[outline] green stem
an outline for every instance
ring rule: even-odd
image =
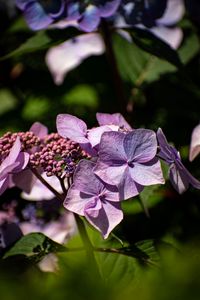
[[[64,201],[64,195],[63,195],[59,193],[44,179],[37,170],[38,169],[33,168],[29,166],[30,169],[35,176],[50,190],[59,200]]]
[[[98,266],[95,257],[94,252],[94,248],[88,236],[84,223],[80,217],[76,214],[74,214],[78,229],[82,240],[87,254],[88,262],[92,265],[95,272],[98,277],[100,276]]]
[[[123,83],[119,73],[116,59],[112,44],[112,33],[105,20],[102,20],[101,25],[101,31],[105,46],[107,59],[110,66],[114,88],[119,109],[121,113],[125,116],[127,115],[127,111],[126,108],[127,102],[124,91]]]

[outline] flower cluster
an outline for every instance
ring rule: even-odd
[[[0,140],[0,191],[1,195],[7,188],[16,185],[24,190],[23,197],[37,201],[41,199],[41,193],[45,194],[44,198],[50,200],[56,195],[61,201],[60,192],[65,194],[64,205],[66,209],[84,217],[106,238],[116,225],[120,223],[123,218],[123,213],[121,209],[121,201],[137,196],[147,186],[165,183],[160,161],[163,160],[169,167],[169,178],[174,188],[181,194],[191,185],[200,190],[200,182],[192,176],[182,163],[179,152],[169,144],[162,130],[158,129],[157,133],[152,130],[143,128],[133,129],[119,113],[111,114],[97,113],[97,120],[100,126],[89,129],[84,121],[74,116],[67,114],[61,114],[57,116],[57,133],[48,134],[47,127],[37,122],[33,124],[28,132],[6,133]],[[199,153],[199,139],[197,139],[199,127],[193,133],[191,153],[192,158]],[[25,217],[29,216],[35,220],[35,211],[30,209],[25,212]],[[51,186],[49,193],[44,189]],[[46,188],[40,185],[46,181]],[[64,178],[68,178],[67,187]],[[34,179],[35,174],[38,178]]]
[[[73,183],[68,193],[64,202],[64,206],[69,210],[83,216],[107,238],[111,230],[122,220],[123,216],[120,206],[120,201],[136,196],[147,186],[157,184],[163,184],[164,180],[160,162],[161,158],[169,167],[169,177],[175,189],[180,193],[184,192],[190,185],[196,188],[200,189],[200,182],[192,176],[189,172],[183,165],[179,154],[175,148],[169,145],[161,129],[158,130],[157,135],[154,131],[147,129],[132,129],[123,117],[119,114],[107,114],[97,113],[97,119],[100,126],[92,129],[88,129],[86,123],[76,117],[66,114],[57,115],[57,129],[59,134],[65,138],[69,138],[80,144],[82,148],[88,151],[93,158],[92,161],[88,160],[81,160],[74,174]]]

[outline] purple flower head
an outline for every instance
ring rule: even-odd
[[[93,169],[95,165],[92,161],[82,160],[79,164],[74,175],[74,182],[70,189],[64,202],[64,207],[73,212],[85,217],[88,221],[93,226],[102,233],[103,237],[106,238],[116,225],[118,225],[123,218],[123,214],[120,207],[119,196],[118,190],[115,186],[110,186],[101,181],[93,172]]]
[[[25,152],[21,152],[21,143],[19,137],[17,137],[8,155],[2,162],[0,166],[0,195],[8,188],[12,179],[11,178],[11,174],[14,174],[19,172],[24,169],[27,165],[29,160],[29,154]]]
[[[159,157],[166,162],[165,163],[169,165],[169,177],[171,182],[173,186],[176,190],[180,194],[187,190],[189,186],[189,184],[198,189],[200,189],[200,182],[192,176],[182,163],[181,158],[179,153],[175,148],[168,144],[167,140],[161,128],[159,128],[157,132],[157,136],[160,149],[158,153],[158,157]]]
[[[118,126],[123,129],[132,130],[132,128],[131,127],[120,113],[109,114],[107,113],[97,113],[96,116],[98,122],[100,126],[107,125],[114,125]]]
[[[106,18],[111,16],[115,13],[118,8],[121,1],[122,0],[92,0],[88,1],[86,0],[78,1],[74,1],[72,0],[68,2],[67,7],[67,16],[68,14],[67,20],[73,21],[71,20],[73,20],[77,21],[80,29],[86,32],[90,32],[97,29],[98,26],[100,22],[101,18]]]
[[[108,126],[106,125],[95,128],[88,130],[87,127],[86,123],[80,119],[74,116],[67,114],[59,114],[57,117],[57,130],[60,135],[65,138],[68,138],[75,142],[79,143],[82,149],[83,149],[92,156],[97,156],[98,148],[102,134],[105,132],[110,131],[117,131],[119,128],[119,126],[112,125]]]
[[[16,0],[16,4],[18,8],[22,10],[24,14],[24,16],[30,28],[34,30],[38,30],[46,28],[52,23],[57,20],[63,17],[66,5],[65,0]]]
[[[142,129],[135,129],[135,130],[127,133],[119,132],[108,132],[103,134],[101,139],[99,153],[99,158],[96,166],[94,170],[95,174],[99,176],[104,181],[109,184],[116,185],[118,186],[121,200],[135,196],[141,192],[144,186],[162,183],[164,182],[159,160],[155,157],[157,150],[157,144],[156,135],[152,130]]]

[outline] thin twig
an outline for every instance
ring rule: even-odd
[[[59,193],[44,179],[37,170],[38,169],[32,168],[30,165],[29,167],[30,169],[35,176],[50,190],[56,197],[62,201],[64,201],[64,195],[63,195]]]

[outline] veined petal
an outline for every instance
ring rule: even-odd
[[[162,170],[161,167],[160,162],[158,159],[154,159],[148,163],[142,164],[135,163],[133,167],[131,168],[130,166],[129,170],[131,177],[133,180],[141,185],[146,186],[157,184],[162,184],[165,182],[163,176]]]
[[[100,179],[108,184],[117,186],[119,185],[121,181],[126,168],[128,168],[127,164],[113,166],[109,166],[103,162],[99,161],[98,161],[95,168],[94,167],[94,172]]]
[[[105,163],[109,166],[109,165],[114,166],[118,166],[122,165],[127,162],[127,156],[124,150],[123,142],[126,135],[125,133],[112,131],[110,132],[105,132],[102,136],[100,143],[99,152],[99,161],[101,161]]]
[[[97,230],[101,232],[105,240],[109,236],[110,232],[122,221],[123,217],[123,213],[120,206],[120,203],[114,202],[105,202],[104,201],[102,209],[98,211],[100,212],[96,218],[92,217],[86,213],[86,215],[85,216],[89,223],[91,223]]]
[[[120,200],[124,200],[128,199],[137,195],[142,191],[144,187],[136,182],[132,179],[128,168],[127,168],[123,175],[119,184],[118,187],[119,188]]]
[[[9,186],[9,176],[7,176],[7,177],[1,180],[0,181],[0,194],[1,196],[4,192]]]
[[[53,19],[48,16],[41,5],[37,2],[32,1],[29,5],[26,6],[24,12],[24,16],[27,22],[31,29],[36,30],[44,29],[45,28],[53,22]]]
[[[93,172],[93,169],[95,165],[96,164],[91,161],[87,160],[81,160],[78,165],[74,174],[73,180],[74,182],[74,186],[76,186],[79,191],[91,196],[91,197],[96,196],[103,190],[104,186],[103,184]]]
[[[67,114],[59,114],[57,117],[56,123],[57,125],[57,130],[60,136],[71,139],[73,141],[80,143],[88,143],[88,139],[86,138],[87,132],[87,126],[84,121],[74,116]]]
[[[69,190],[66,198],[63,204],[65,208],[69,210],[82,216],[84,216],[85,206],[88,202],[92,200],[92,199],[91,195],[85,195],[85,197],[81,197],[79,189],[78,191],[74,183]]]
[[[86,215],[92,218],[97,218],[99,214],[99,212],[102,208],[102,204],[101,200],[97,197],[96,197],[93,199],[85,205],[84,214],[85,215]]]
[[[130,132],[125,135],[123,143],[125,152],[129,161],[136,161],[141,163],[149,161],[155,157],[157,150],[157,144],[156,135],[154,131],[146,129],[135,129],[134,131]]]

